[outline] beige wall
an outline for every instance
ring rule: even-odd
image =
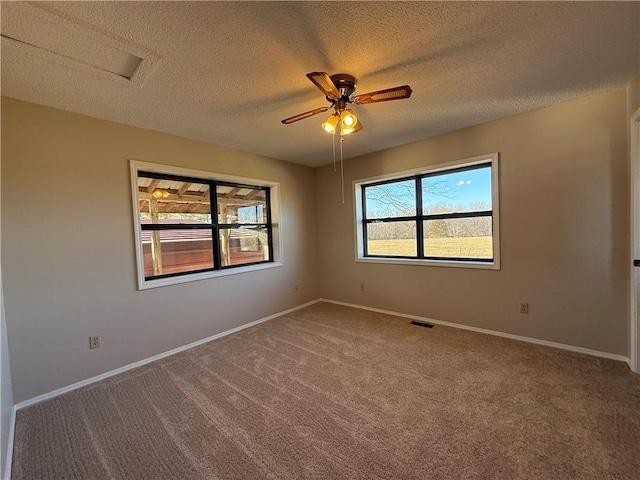
[[[326,298],[422,316],[622,355],[628,352],[628,274],[629,174],[627,151],[627,85],[612,91],[485,124],[347,161],[345,165],[346,205],[340,204],[340,178],[329,165],[320,169],[317,176],[320,294]],[[500,152],[500,173],[501,271],[437,267],[355,263],[351,182],[356,179],[466,158],[495,151]],[[530,314],[519,313],[520,301],[530,302]],[[358,289],[365,282],[365,292]]]
[[[2,213],[4,294],[15,402],[24,400],[315,299],[318,295],[317,280],[314,181],[314,169],[9,99],[2,98]],[[137,292],[128,158],[280,182],[285,267],[264,270]],[[88,350],[88,335],[101,334],[102,348]]]
[[[632,78],[629,83],[630,87],[629,96],[630,102],[629,100],[630,112],[631,114],[635,112],[640,106],[640,55],[637,64],[637,70],[635,74]],[[640,34],[637,36],[638,50],[640,52]],[[640,2],[638,2],[637,7],[640,17]]]

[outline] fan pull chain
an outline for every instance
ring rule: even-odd
[[[335,138],[335,131],[333,135],[332,135],[333,153],[333,163],[334,173],[336,170],[336,157]]]
[[[344,137],[340,136],[340,161],[341,177],[342,199],[342,204],[346,203],[345,202],[344,185],[343,159],[343,151],[342,142],[344,142]]]

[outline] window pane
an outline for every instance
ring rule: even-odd
[[[423,227],[424,239],[424,255],[430,257],[453,258],[493,259],[492,226],[492,220],[490,216],[483,217],[452,219],[441,219],[424,221]]]
[[[445,213],[455,213],[475,211],[484,211],[492,209],[491,185],[491,166],[481,168],[452,173],[426,177],[422,179],[423,215]]]
[[[404,221],[401,222],[391,222],[371,223],[367,224],[367,255],[404,256],[417,257],[416,222]]]
[[[141,231],[144,262],[145,277],[213,268],[212,233],[210,229],[198,230],[187,229],[181,230]]]
[[[211,223],[211,213],[209,189],[209,184],[195,183],[187,181],[164,180],[155,178],[138,177],[139,217],[142,223],[182,224],[189,223]]]
[[[217,188],[217,195],[219,223],[223,224],[248,223],[267,223],[266,191],[262,189],[257,189],[220,185]]]
[[[257,228],[242,227],[238,228],[220,228],[220,241],[222,266],[237,265],[265,261],[269,261],[269,241],[267,228]]]
[[[412,179],[380,185],[365,186],[366,214],[366,218],[370,219],[381,218],[409,216],[416,215],[416,181]]]

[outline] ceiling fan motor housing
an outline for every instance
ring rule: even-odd
[[[329,76],[331,80],[335,85],[340,92],[342,97],[338,101],[338,109],[339,111],[345,108],[346,103],[351,103],[351,98],[356,88],[356,78],[351,75],[340,73]],[[327,96],[327,100],[333,102],[336,101],[328,97]]]

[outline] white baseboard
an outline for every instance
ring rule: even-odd
[[[320,301],[386,314],[392,315],[445,326],[460,329],[516,340],[529,343],[551,347],[568,351],[625,362],[630,365],[630,361],[628,357],[610,353],[593,350],[585,348],[548,341],[506,333],[444,321],[403,313],[380,309],[356,304],[326,299],[320,299]]]
[[[14,443],[15,431],[15,427],[17,407],[14,405],[12,408],[10,419],[9,432],[7,442],[8,442],[6,455],[5,468],[3,479],[6,480],[11,480],[12,460],[13,449]]]
[[[32,398],[18,403],[14,408],[16,410],[30,406],[99,381],[110,377],[164,358],[200,345],[254,326],[281,316],[317,303],[322,300],[317,299],[257,320],[214,335],[168,351],[147,358],[78,382]]]

